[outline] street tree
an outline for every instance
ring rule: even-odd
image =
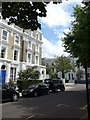
[[[61,71],[62,72],[62,76],[64,79],[64,75],[67,71],[68,72],[72,71],[70,70],[75,71],[75,66],[72,62],[71,64],[70,58],[63,56],[58,57],[60,56],[56,57],[55,64],[56,71],[59,72]]]
[[[76,7],[74,7],[74,13],[73,15],[75,19],[71,24],[72,26],[71,30],[67,34],[65,33],[64,32],[65,36],[62,40],[63,42],[63,46],[65,47],[65,51],[69,52],[71,55],[79,59],[79,60],[82,64],[84,67],[85,63],[85,60],[88,67],[89,65],[90,67],[90,53],[89,55],[90,47],[90,33],[89,35],[90,27],[90,4],[88,4],[88,6],[81,7],[81,6],[76,5]]]
[[[28,68],[22,71],[22,69],[18,74],[19,78],[18,76],[18,80],[30,80],[35,79],[33,80],[39,79],[40,73],[39,71],[35,70],[32,68]]]

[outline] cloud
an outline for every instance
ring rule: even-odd
[[[42,51],[43,53],[42,57],[45,57],[52,58],[56,56],[61,56],[63,54],[67,56],[68,55],[70,54],[64,52],[64,47],[62,47],[62,43],[59,39],[57,42],[53,43],[53,41],[51,41],[47,40],[44,36],[42,40],[43,40],[42,50],[43,49]]]
[[[43,23],[48,25],[50,27],[59,26],[63,26],[66,27],[69,23],[70,25],[71,20],[72,22],[71,11],[67,11],[67,9],[65,12],[65,8],[69,9],[67,8],[70,7],[71,4],[75,5],[76,4],[81,4],[82,0],[67,0],[69,1],[64,0],[62,3],[58,4],[53,4],[53,2],[51,2],[47,5],[46,10],[47,8],[47,15],[44,19],[44,17],[39,19],[42,21],[40,22],[44,22]]]
[[[48,4],[46,10],[47,8],[47,16],[45,18],[41,18],[41,21],[46,24],[50,27],[56,26],[60,25],[65,26],[69,23],[70,20],[71,22],[71,18],[68,13],[63,10],[61,6],[60,8],[60,4],[58,4],[56,5],[51,2],[52,3]]]
[[[48,28],[52,29],[53,32],[52,33],[52,34],[46,34],[47,35],[51,36],[50,37],[46,36],[43,37],[43,47],[42,45],[43,51],[42,50],[43,54],[42,57],[47,57],[51,58],[55,56],[61,56],[63,53],[65,56],[69,55],[68,53],[64,52],[64,47],[62,45],[61,37],[62,39],[64,36],[63,32],[67,33],[68,32],[70,27],[71,27],[70,24],[71,22],[74,18],[71,17],[72,12],[73,14],[73,8],[71,8],[77,4],[82,5],[82,0],[67,0],[69,1],[63,0],[64,1],[60,4],[56,4],[58,5],[52,3],[52,2],[49,3],[46,8],[47,10],[47,16],[44,18],[39,18],[41,22],[41,23],[43,26],[44,31],[48,32],[47,31]],[[55,34],[54,40],[53,38],[52,40],[50,39],[46,39],[51,37],[51,39],[52,37],[52,35],[53,34],[53,35]],[[47,29],[44,28],[47,26]],[[56,40],[55,38],[56,36]]]
[[[70,32],[70,29],[69,28],[65,28],[63,29],[54,29],[54,33],[56,34],[58,39],[64,38],[65,35],[63,34],[66,33]]]

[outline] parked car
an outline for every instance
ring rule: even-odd
[[[2,96],[2,101],[10,100],[11,101],[17,101],[19,98],[19,93],[15,90],[7,85],[4,85],[0,86],[0,93]]]
[[[51,91],[52,92],[57,92],[58,90],[65,91],[65,87],[62,81],[63,80],[55,79],[45,79],[45,83],[48,84],[49,88]]]
[[[41,83],[37,84],[33,84],[31,85],[26,89],[22,91],[22,96],[32,96],[36,97],[40,95],[47,94],[49,94],[49,86],[48,88],[47,84]]]

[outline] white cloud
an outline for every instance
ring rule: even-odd
[[[66,28],[62,30],[58,29],[54,29],[55,34],[56,34],[59,39],[63,38],[65,36],[64,33],[67,33],[71,30],[68,28]]]
[[[73,5],[77,4],[82,5],[82,0],[67,0],[69,1],[63,0],[64,1],[60,4],[56,4],[58,5],[53,4],[52,2],[48,4],[46,8],[47,10],[47,16],[44,18],[40,18],[41,22],[45,23],[43,24],[44,26],[47,25],[51,28],[52,28],[54,32],[56,35],[56,37],[60,40],[56,41],[55,40],[55,39],[51,41],[50,42],[47,38],[43,37],[43,47],[42,45],[43,51],[43,56],[41,57],[48,57],[50,58],[55,56],[59,56],[63,54],[67,56],[68,55],[70,54],[64,52],[64,47],[62,47],[62,41],[60,39],[64,37],[63,31],[64,32],[66,32],[66,34],[69,30],[69,28],[68,28],[70,24],[70,22],[74,19],[71,16],[71,12],[73,11],[67,11],[66,12],[65,7],[69,6],[68,7],[70,6],[68,5],[75,4]],[[52,37],[51,33],[50,36]],[[45,27],[44,28],[45,30]]]
[[[71,11],[68,12],[64,10],[64,6],[65,7],[70,4],[74,3],[77,4],[75,3],[80,4],[81,4],[82,0],[67,0],[69,1],[63,0],[63,2],[59,4],[53,4],[53,2],[51,2],[47,5],[46,10],[47,8],[47,16],[44,18],[40,18],[42,22],[46,24],[50,27],[59,26],[64,26],[65,27],[71,22],[72,18],[70,14]]]
[[[58,26],[60,25],[65,26],[71,21],[71,18],[68,13],[63,10],[61,6],[60,8],[60,4],[58,4],[56,5],[51,2],[51,3],[47,5],[47,16],[45,18],[41,18],[41,21],[44,23],[48,24],[49,27]]]
[[[43,47],[43,53],[42,57],[46,57],[51,58],[57,56],[59,56],[63,54],[67,56],[69,54],[64,52],[64,47],[62,47],[62,42],[60,40],[55,43],[51,42],[45,38],[43,36],[43,44],[42,49]]]

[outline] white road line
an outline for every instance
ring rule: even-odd
[[[58,104],[57,107],[63,106],[66,107],[71,107],[68,105],[62,104]]]
[[[87,109],[87,105],[84,105],[86,106],[79,108],[82,110],[86,110]]]
[[[36,115],[32,115],[28,117],[24,120],[27,120],[34,117]]]

